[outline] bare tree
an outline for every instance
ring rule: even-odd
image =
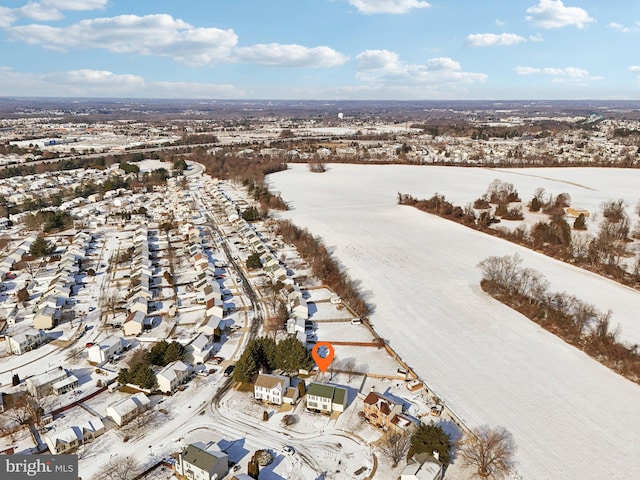
[[[138,468],[139,468],[137,461],[133,458],[129,456],[122,457],[120,456],[114,456],[100,468],[97,478],[101,480],[131,480],[136,477]]]
[[[47,406],[46,404],[51,403],[45,398],[39,400],[27,393],[23,393],[21,394],[16,394],[13,399],[13,403],[12,407],[6,411],[6,416],[20,425],[24,425],[32,423],[39,424]]]
[[[85,350],[84,348],[80,347],[75,347],[70,350],[68,355],[67,357],[68,361],[72,364],[77,364],[82,357],[84,356]]]
[[[514,464],[515,444],[511,433],[503,427],[492,428],[485,425],[475,429],[462,440],[460,452],[461,457],[467,465],[473,466],[477,468],[477,474],[482,478],[491,478],[498,479],[502,478],[510,472]]]
[[[354,375],[356,367],[356,362],[354,357],[347,357],[341,361],[340,368],[347,373],[348,381],[351,381]]]
[[[395,432],[386,435],[382,440],[380,444],[380,448],[384,455],[388,457],[392,462],[392,468],[397,467],[400,461],[407,455],[411,442],[411,437],[408,435]]]

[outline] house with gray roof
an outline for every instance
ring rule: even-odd
[[[184,451],[179,454],[176,466],[176,471],[190,480],[219,480],[225,477],[228,472],[228,455],[220,450],[207,449],[205,444],[199,443],[190,444]]]

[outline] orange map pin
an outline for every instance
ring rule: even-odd
[[[321,371],[324,372],[327,370],[332,361],[334,357],[334,348],[330,343],[326,342],[319,342],[312,348],[312,356],[315,362]]]

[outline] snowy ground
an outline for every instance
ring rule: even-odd
[[[270,176],[271,184],[294,208],[283,215],[322,237],[353,279],[362,280],[362,289],[375,310],[371,318],[376,330],[452,409],[471,427],[483,424],[503,425],[513,433],[518,446],[518,472],[524,479],[633,479],[640,469],[637,447],[640,441],[640,418],[635,413],[640,396],[640,387],[620,377],[561,340],[486,295],[479,287],[480,274],[475,265],[487,256],[519,253],[525,264],[541,271],[549,279],[552,289],[572,293],[604,310],[612,309],[614,323],[621,325],[622,339],[640,342],[639,293],[610,281],[498,239],[396,203],[397,191],[425,198],[438,191],[454,202],[463,205],[481,195],[494,178],[514,183],[523,200],[530,197],[538,186],[552,193],[570,192],[575,207],[590,209],[609,199],[623,198],[630,206],[637,202],[640,172],[633,170],[595,169],[498,171],[494,170],[431,167],[332,165],[325,174],[310,174],[304,165],[293,165],[288,171]]]

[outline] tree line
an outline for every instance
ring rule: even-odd
[[[301,256],[309,263],[312,273],[332,289],[359,316],[367,316],[370,312],[370,308],[359,291],[358,284],[345,273],[341,271],[337,263],[331,256],[320,239],[312,235],[308,230],[300,228],[288,220],[279,220],[277,224],[277,233],[282,236],[285,243],[293,244]]]
[[[549,218],[539,221],[529,229],[523,226],[511,230],[491,228],[493,224],[506,220],[520,220],[524,218],[520,198],[512,184],[495,179],[484,194],[472,203],[463,207],[455,205],[438,193],[427,199],[418,199],[408,194],[398,193],[398,204],[411,206],[484,232],[542,252],[551,257],[574,264],[632,287],[640,289],[640,256],[630,263],[628,244],[634,239],[640,239],[640,203],[636,208],[637,219],[634,229],[623,200],[608,200],[601,205],[602,220],[598,223],[598,230],[593,234],[573,234],[587,229],[586,216],[581,212],[570,225],[564,210],[571,206],[571,198],[568,193],[548,194],[542,188],[538,188],[527,205],[528,211],[545,213]]]
[[[568,293],[549,291],[549,283],[541,273],[534,269],[523,266],[521,258],[516,254],[510,256],[492,256],[481,261],[478,265],[482,275],[481,285],[484,290],[498,300],[521,313],[547,330],[588,354],[601,363],[632,381],[640,384],[640,353],[637,344],[627,345],[617,338],[617,330],[611,328],[611,311],[601,312],[592,305]]]

